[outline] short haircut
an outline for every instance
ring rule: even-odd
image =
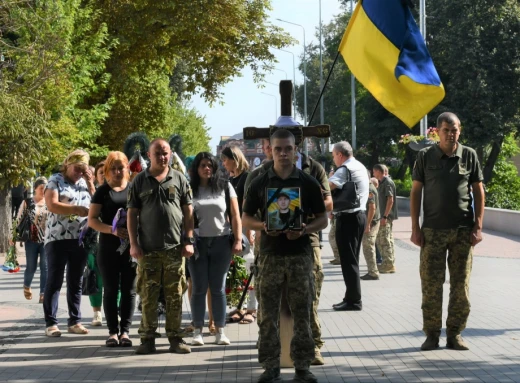
[[[439,115],[437,119],[437,127],[440,128],[443,123],[446,123],[450,125],[458,125],[460,128],[460,120],[457,116],[457,115],[451,112],[444,112]]]
[[[238,174],[240,174],[244,171],[247,171],[249,168],[249,164],[245,156],[241,150],[238,146],[234,145],[235,146],[230,146],[223,149],[221,154],[232,160],[236,162]]]
[[[167,140],[163,138],[157,138],[153,140],[152,140],[149,146],[148,151],[152,151],[151,150],[156,143],[163,142],[170,146]],[[171,151],[171,148],[170,149]]]
[[[373,177],[371,178],[370,179],[371,183],[377,188],[379,184],[379,182],[377,178]]]
[[[381,165],[383,169],[383,171],[385,175],[388,174],[389,170],[387,166],[383,164],[381,164]]]
[[[384,170],[385,166],[382,164],[377,164],[373,166],[373,170],[376,170],[382,173],[383,175],[385,172],[385,168]]]
[[[273,139],[292,139],[293,143],[295,142],[295,136],[287,129],[279,128],[271,135],[270,140],[271,144]]]
[[[345,141],[341,141],[335,144],[334,145],[333,150],[337,152],[342,154],[347,157],[351,157],[353,155],[353,151],[352,147],[349,142]]]
[[[110,179],[110,169],[113,165],[115,161],[121,161],[125,167],[128,167],[129,162],[128,159],[124,153],[119,151],[113,151],[108,154],[108,155],[104,162],[105,162],[104,167],[104,176],[107,181],[111,180]],[[128,181],[130,177],[129,171],[125,171],[124,178]]]

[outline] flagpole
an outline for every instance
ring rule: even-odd
[[[356,86],[355,84],[356,80],[354,74],[351,74],[351,119],[352,141],[352,148],[355,150],[357,146],[357,138],[356,117]],[[354,12],[354,5],[353,0],[350,0],[351,12],[351,18]]]
[[[425,1],[427,0],[420,0],[420,19],[419,17],[420,25],[420,30],[426,45],[426,20]],[[426,136],[426,131],[428,127],[428,118],[426,114],[420,121],[420,135],[425,136]]]
[[[312,113],[309,119],[308,124],[310,126],[313,119],[317,110],[325,90],[330,78],[336,63],[340,54],[339,50],[336,56],[327,76],[327,78],[321,90],[319,97]]]

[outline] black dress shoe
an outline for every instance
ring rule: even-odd
[[[332,305],[333,308],[339,306],[340,306],[346,303],[345,301],[342,301],[338,303]]]
[[[363,306],[353,305],[346,302],[345,302],[342,304],[337,306],[333,306],[333,309],[336,311],[361,311]]]

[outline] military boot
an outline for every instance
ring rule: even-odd
[[[154,353],[156,351],[155,342],[155,338],[141,338],[141,342],[140,346],[136,349],[136,354],[142,354],[142,355]]]
[[[388,274],[395,273],[396,271],[395,265],[383,263],[382,265],[378,265],[378,269],[379,273],[384,274]]]
[[[421,350],[424,351],[431,351],[437,349],[439,346],[439,335],[436,333],[430,333],[426,335],[428,336],[424,342],[421,346]]]
[[[169,349],[170,352],[180,354],[184,354],[191,353],[191,349],[184,340],[180,337],[169,337],[170,348]]]
[[[462,351],[469,350],[469,348],[465,341],[462,338],[460,334],[456,334],[458,335],[449,335],[447,336],[447,340],[446,347],[449,349],[457,350]]]
[[[295,373],[293,380],[294,382],[309,383],[317,383],[318,381],[316,377],[307,369],[301,370],[297,369],[296,368]]]
[[[320,349],[316,348],[315,351],[315,357],[313,361],[312,360],[311,365],[324,365],[325,363],[323,356],[321,354]]]
[[[257,383],[265,383],[278,382],[282,380],[280,374],[280,368],[270,368],[272,369],[267,369],[262,373],[257,381]]]

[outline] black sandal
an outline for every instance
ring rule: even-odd
[[[132,347],[132,341],[127,337],[120,337],[119,344],[122,347]]]
[[[117,339],[111,337],[107,339],[105,343],[106,343],[106,347],[111,347],[109,348],[116,347],[119,345],[119,344]]]

